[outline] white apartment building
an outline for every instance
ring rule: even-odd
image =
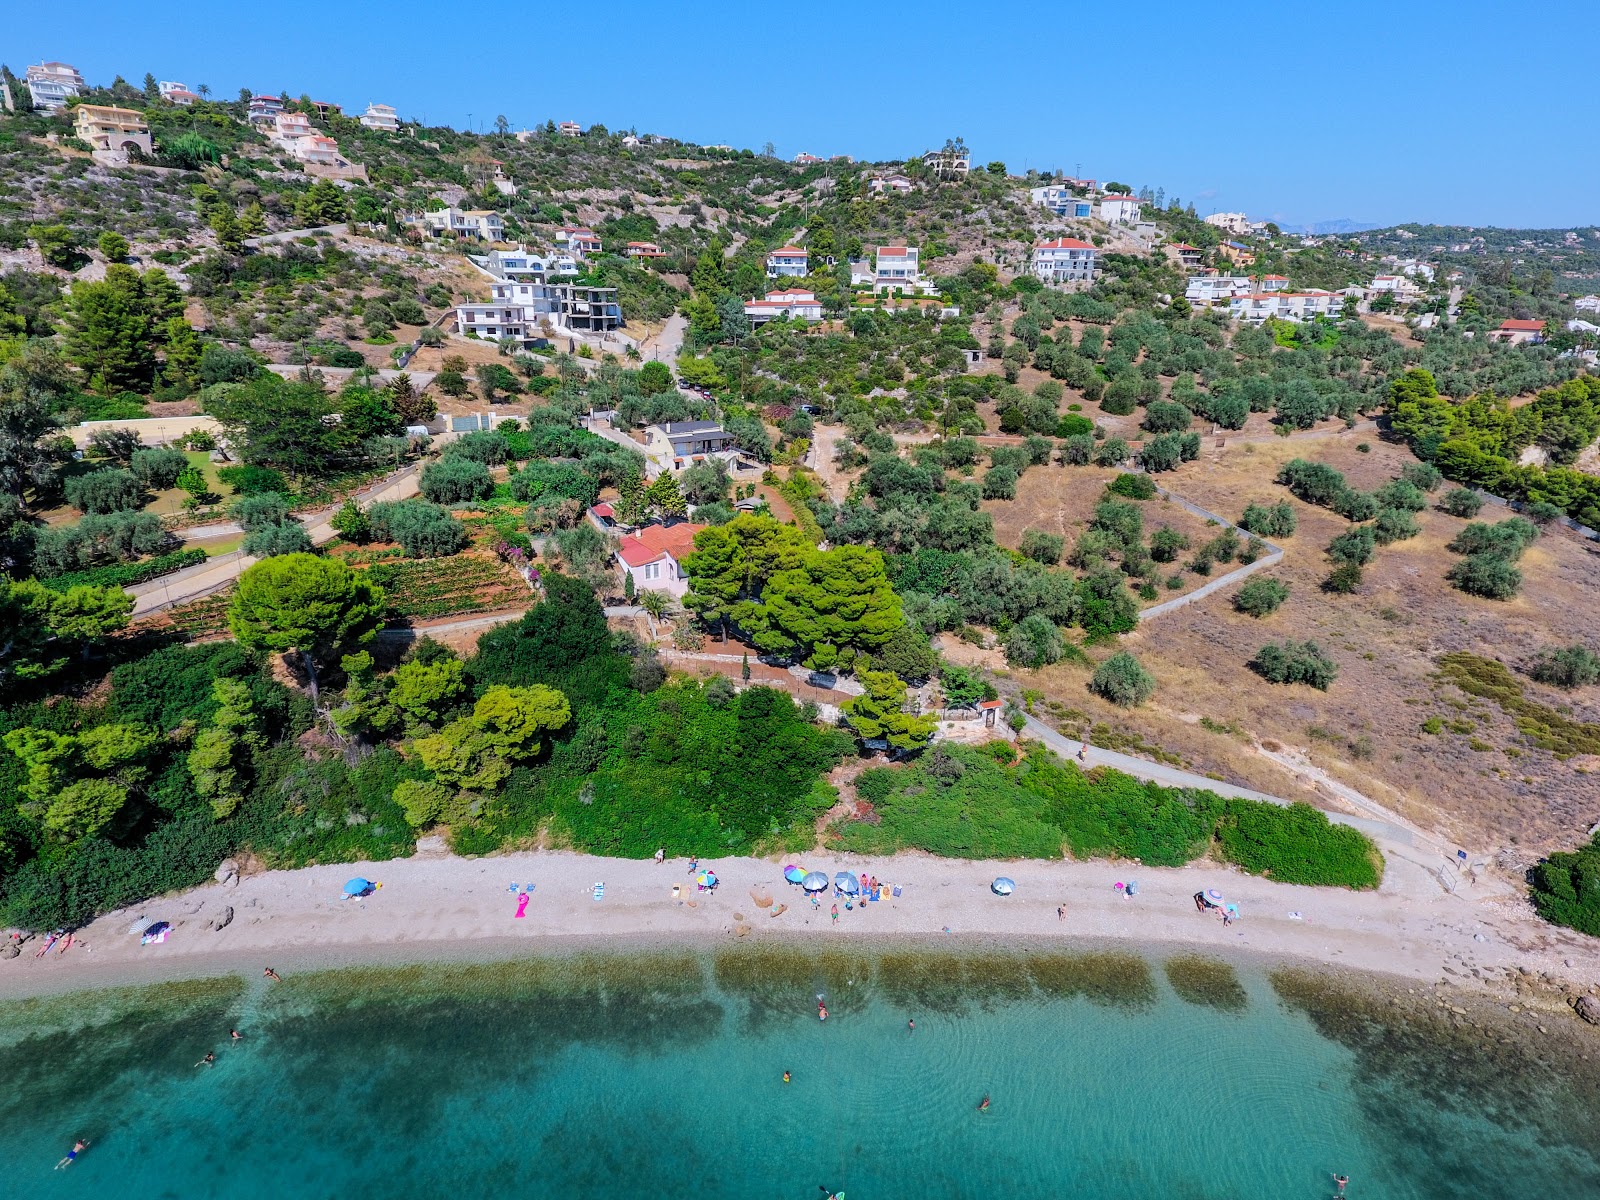
[[[1092,217],[1094,205],[1091,199],[1074,195],[1070,187],[1058,184],[1053,184],[1030,189],[1030,197],[1035,204],[1046,208],[1058,216],[1085,219]]]
[[[474,237],[484,241],[497,242],[503,240],[504,226],[500,214],[491,210],[461,210],[454,207],[420,214],[420,223],[431,232],[442,234],[447,233],[459,236]]]
[[[1258,285],[1257,290],[1264,293],[1269,293],[1283,291],[1287,289],[1289,281],[1288,277],[1274,274],[1260,276],[1257,281]]]
[[[1121,224],[1132,225],[1139,221],[1141,213],[1141,202],[1130,196],[1109,195],[1101,196],[1098,207],[1098,217],[1109,224]]]
[[[1594,295],[1589,295],[1577,299],[1574,303],[1575,310],[1582,311],[1600,312],[1600,296]]]
[[[566,245],[569,250],[580,257],[589,254],[599,254],[602,249],[602,239],[591,230],[585,227],[563,227],[557,234],[555,239],[557,243]]]
[[[819,157],[806,152],[802,152],[794,156],[792,161],[798,165],[814,165],[824,161]]]
[[[1205,223],[1224,230],[1237,236],[1248,235],[1252,230],[1252,224],[1246,214],[1239,212],[1214,213],[1203,218]]]
[[[875,177],[869,180],[868,185],[869,194],[882,195],[892,192],[899,194],[906,194],[914,190],[914,185],[911,180],[903,176],[896,175],[887,177]]]
[[[581,286],[572,282],[557,282],[528,278],[509,278],[491,283],[489,302],[470,302],[456,306],[458,332],[493,341],[508,337],[529,345],[560,333],[605,333],[624,324],[615,288]]]
[[[1096,264],[1096,248],[1090,243],[1072,238],[1060,237],[1035,243],[1030,264],[1031,273],[1043,282],[1050,284],[1073,282],[1093,282]]]
[[[516,250],[491,249],[485,256],[469,256],[470,260],[493,279],[509,279],[543,281],[552,276],[581,274],[578,262],[569,255],[538,256],[520,248]]]
[[[1236,319],[1257,323],[1273,318],[1297,323],[1321,317],[1336,318],[1342,308],[1343,298],[1339,294],[1317,289],[1299,293],[1286,292],[1258,293],[1235,297],[1230,302],[1230,315]]]
[[[956,179],[965,178],[970,172],[970,153],[958,146],[957,148],[927,152],[923,157],[924,163],[938,179]]]
[[[383,104],[370,103],[359,119],[361,124],[368,128],[388,132],[398,132],[400,125],[395,107]]]
[[[805,249],[794,246],[785,246],[770,252],[766,259],[766,274],[768,278],[803,277],[809,273],[808,254]]]
[[[1235,297],[1248,297],[1256,292],[1251,279],[1244,276],[1219,276],[1192,276],[1188,279],[1184,296],[1189,303],[1209,306],[1231,302]],[[1261,289],[1263,295],[1267,289]]]
[[[753,327],[780,318],[817,322],[822,320],[822,306],[812,291],[792,288],[768,292],[763,299],[747,301],[744,306],[744,312]]]
[[[46,62],[28,67],[24,77],[35,108],[49,112],[56,112],[65,108],[69,99],[78,96],[85,86],[83,77],[75,67],[61,62]]]

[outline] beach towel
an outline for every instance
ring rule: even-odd
[[[605,888],[604,882],[597,882],[593,887],[593,900],[598,901],[603,900]]]
[[[902,885],[894,885],[892,889],[892,896],[896,898],[900,897],[902,894]]]

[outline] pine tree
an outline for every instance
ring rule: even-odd
[[[623,525],[636,526],[643,521],[647,508],[647,490],[641,477],[635,473],[622,478],[619,487],[620,496],[614,508],[617,519]]]
[[[243,236],[239,221],[231,209],[224,205],[216,208],[211,215],[210,226],[217,238],[219,247],[226,255],[241,255],[244,249]]]
[[[664,518],[675,517],[683,517],[687,515],[687,505],[675,476],[664,470],[650,486],[646,494],[647,504]]]
[[[259,202],[252,202],[240,216],[239,221],[240,228],[246,236],[261,236],[267,232],[267,224],[264,211]]]

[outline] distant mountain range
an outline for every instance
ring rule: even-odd
[[[1357,233],[1386,227],[1375,223],[1360,222],[1344,218],[1299,225],[1280,225],[1285,232],[1321,236]]]

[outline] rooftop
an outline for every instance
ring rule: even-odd
[[[667,422],[658,427],[670,436],[682,436],[705,432],[722,432],[721,422],[702,420],[690,421]]]
[[[636,567],[658,560],[666,554],[679,561],[694,550],[694,535],[708,526],[687,522],[681,522],[670,526],[660,525],[647,526],[635,533],[619,540],[618,553],[629,566]]]
[[[1096,249],[1091,243],[1073,238],[1062,237],[1054,239],[1036,242],[1035,249],[1084,249],[1091,250]]]

